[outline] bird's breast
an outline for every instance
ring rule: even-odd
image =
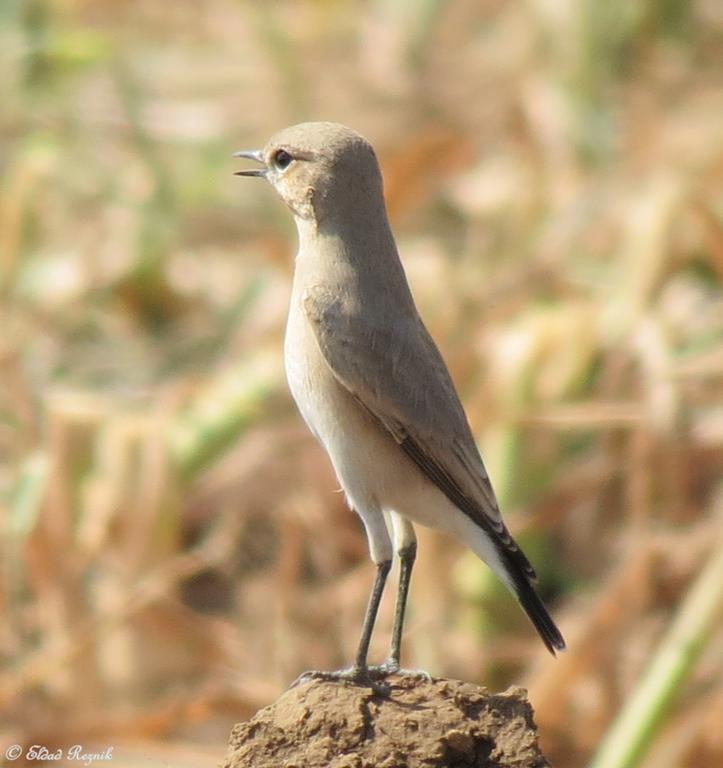
[[[301,305],[292,299],[284,345],[285,369],[290,391],[304,420],[327,452],[351,506],[361,512],[371,504],[386,509],[392,509],[422,524],[441,527],[437,514],[440,506],[449,506],[447,500],[419,471],[389,433],[381,425],[337,380],[322,355],[314,334]]]
[[[284,357],[286,377],[290,391],[302,416],[311,430],[327,447],[331,433],[337,430],[340,413],[343,409],[338,402],[344,394],[322,355],[310,326],[300,303],[292,298],[287,324],[284,346]]]
[[[374,462],[374,456],[378,454],[380,443],[393,445],[393,440],[368,412],[336,378],[323,356],[300,302],[292,300],[286,331],[284,348],[285,368],[289,388],[300,412],[309,427],[325,448],[337,470],[349,461],[358,464]]]

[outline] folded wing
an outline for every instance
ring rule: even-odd
[[[428,479],[438,487],[453,504],[485,531],[499,550],[530,579],[535,579],[534,569],[511,537],[501,517],[494,492],[448,370],[436,346],[418,316],[411,315],[393,324],[371,325],[368,318],[376,313],[362,313],[352,300],[342,294],[317,286],[307,290],[303,299],[304,308],[323,356],[337,380],[383,425]]]

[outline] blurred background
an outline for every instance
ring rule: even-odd
[[[232,150],[261,147],[273,132],[296,121],[326,119],[347,123],[371,139],[382,162],[391,220],[418,305],[455,378],[511,528],[539,569],[541,589],[569,643],[568,653],[552,660],[517,606],[473,556],[442,536],[422,530],[405,639],[405,664],[502,689],[513,683],[528,687],[546,754],[555,766],[720,766],[723,762],[723,594],[723,6],[716,0],[449,0],[289,0],[285,2],[114,0],[2,0],[0,18],[0,745],[114,747],[113,766],[213,766],[222,758],[230,726],[272,701],[304,669],[340,667],[352,659],[373,574],[361,525],[346,508],[325,457],[296,414],[282,377],[282,340],[296,238],[291,217],[267,184],[233,177]],[[373,638],[372,659],[386,657],[393,610],[393,579]]]

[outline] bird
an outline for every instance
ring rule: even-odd
[[[284,363],[288,387],[305,422],[326,451],[348,503],[362,520],[376,572],[353,665],[333,672],[312,671],[303,675],[366,684],[401,672],[401,644],[410,579],[418,551],[414,523],[441,530],[470,548],[514,594],[551,654],[566,649],[563,637],[535,589],[536,572],[506,527],[487,472],[448,368],[417,310],[387,217],[380,164],[370,142],[352,129],[334,122],[308,122],[290,126],[273,135],[262,149],[235,151],[234,156],[259,163],[259,167],[236,171],[236,175],[267,180],[293,214],[299,236],[284,343]],[[368,663],[369,644],[395,552],[401,562],[389,658],[375,667]]]

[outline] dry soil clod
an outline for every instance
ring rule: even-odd
[[[312,681],[286,691],[276,702],[261,710],[251,720],[234,726],[223,768],[544,768],[550,766],[539,750],[532,709],[522,688],[512,688],[501,694],[492,694],[483,688],[455,680],[391,677],[389,695],[383,696],[367,688],[334,682]]]

